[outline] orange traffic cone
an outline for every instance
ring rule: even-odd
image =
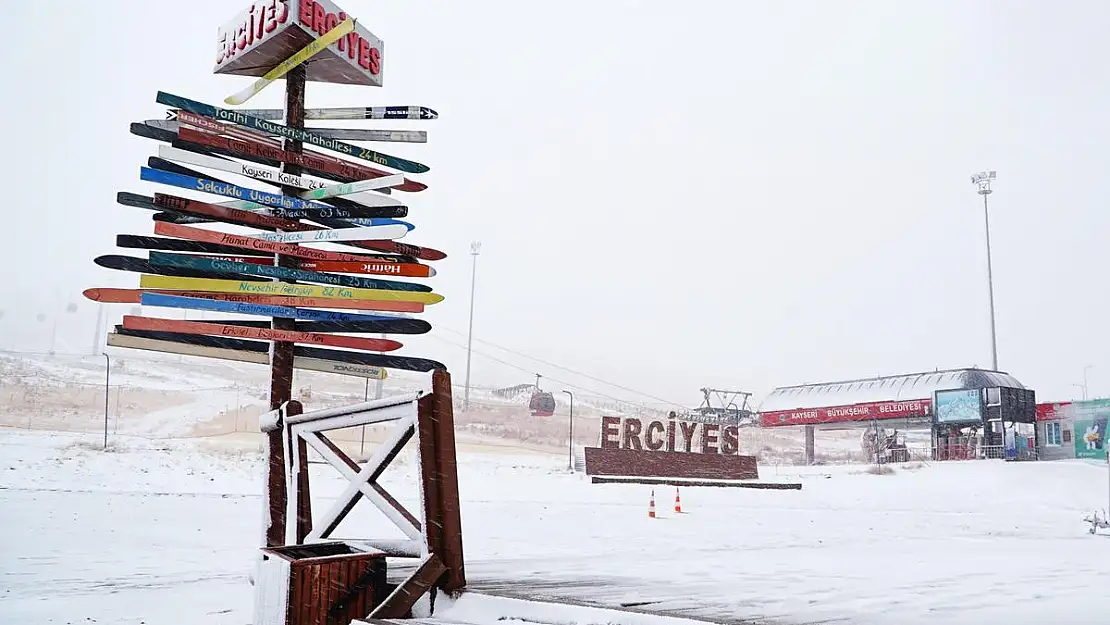
[[[651,492],[651,497],[649,502],[649,506],[648,517],[651,518],[656,518],[655,504],[654,495],[654,489]]]
[[[676,486],[676,491],[674,508],[674,512],[680,514],[682,513],[680,496],[679,494],[679,490]]]

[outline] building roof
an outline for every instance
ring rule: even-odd
[[[841,406],[875,402],[932,399],[934,391],[940,390],[996,387],[1025,388],[1022,384],[1008,373],[970,368],[871,378],[776,388],[764,398],[759,408],[760,412]]]

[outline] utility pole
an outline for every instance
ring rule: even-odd
[[[476,265],[481,246],[481,241],[475,241],[470,244],[472,259],[472,279],[470,301],[466,369],[464,399],[464,411],[468,411],[470,406],[469,402],[469,398],[471,375],[471,357],[473,333],[474,299],[475,295],[476,275]]]
[[[568,390],[564,390],[562,391],[570,396],[570,410],[569,421],[568,444],[568,471],[572,472],[574,471],[573,458],[573,453],[574,417],[573,412],[574,400],[574,396],[572,392]]]
[[[996,178],[996,172],[992,170],[980,172],[971,176],[971,181],[978,186],[977,193],[983,197],[988,283],[989,307],[991,339],[992,370],[998,370],[996,329],[991,252],[990,241],[988,201],[988,197],[992,192],[990,187],[991,181]]]

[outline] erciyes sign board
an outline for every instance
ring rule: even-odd
[[[330,0],[259,0],[245,9],[233,19],[221,26],[218,32],[215,73],[259,77],[344,20],[348,15]],[[355,30],[316,55],[304,64],[308,81],[356,85],[383,86],[384,43],[356,21]]]

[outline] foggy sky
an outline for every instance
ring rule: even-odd
[[[308,85],[308,106],[425,105],[440,111],[432,122],[347,122],[350,127],[428,129],[427,145],[373,144],[380,150],[429,164],[426,192],[407,195],[416,229],[405,241],[447,251],[431,283],[447,300],[429,308],[432,335],[406,339],[402,354],[440,359],[462,380],[470,282],[469,241],[480,240],[474,336],[672,401],[697,405],[701,385],[746,389],[761,395],[773,386],[990,364],[982,204],[968,176],[985,168],[999,171],[990,200],[1000,367],[1036,390],[1039,401],[1075,398],[1087,364],[1091,397],[1110,393],[1110,346],[1105,273],[1110,261],[1106,174],[1110,5],[1099,2],[508,2],[428,2],[344,0],[339,4],[386,43],[384,88]],[[0,55],[8,83],[0,100],[8,181],[0,303],[0,349],[46,350],[50,324],[36,321],[37,313],[64,315],[58,350],[90,351],[96,307],[79,294],[89,286],[136,287],[138,275],[101,269],[91,259],[102,253],[142,254],[114,248],[116,233],[150,234],[150,213],[114,203],[116,191],[154,192],[137,174],[158,143],[128,134],[129,122],[165,116],[158,89],[216,105],[250,79],[213,75],[217,28],[248,3],[205,0],[185,2],[16,2],[8,11],[9,34]],[[525,384],[533,371],[621,397],[632,395],[476,343],[476,348],[525,368],[518,371],[476,354],[472,379],[478,384]],[[284,81],[248,102],[248,108],[280,107]],[[112,322],[129,307],[112,306]]]

